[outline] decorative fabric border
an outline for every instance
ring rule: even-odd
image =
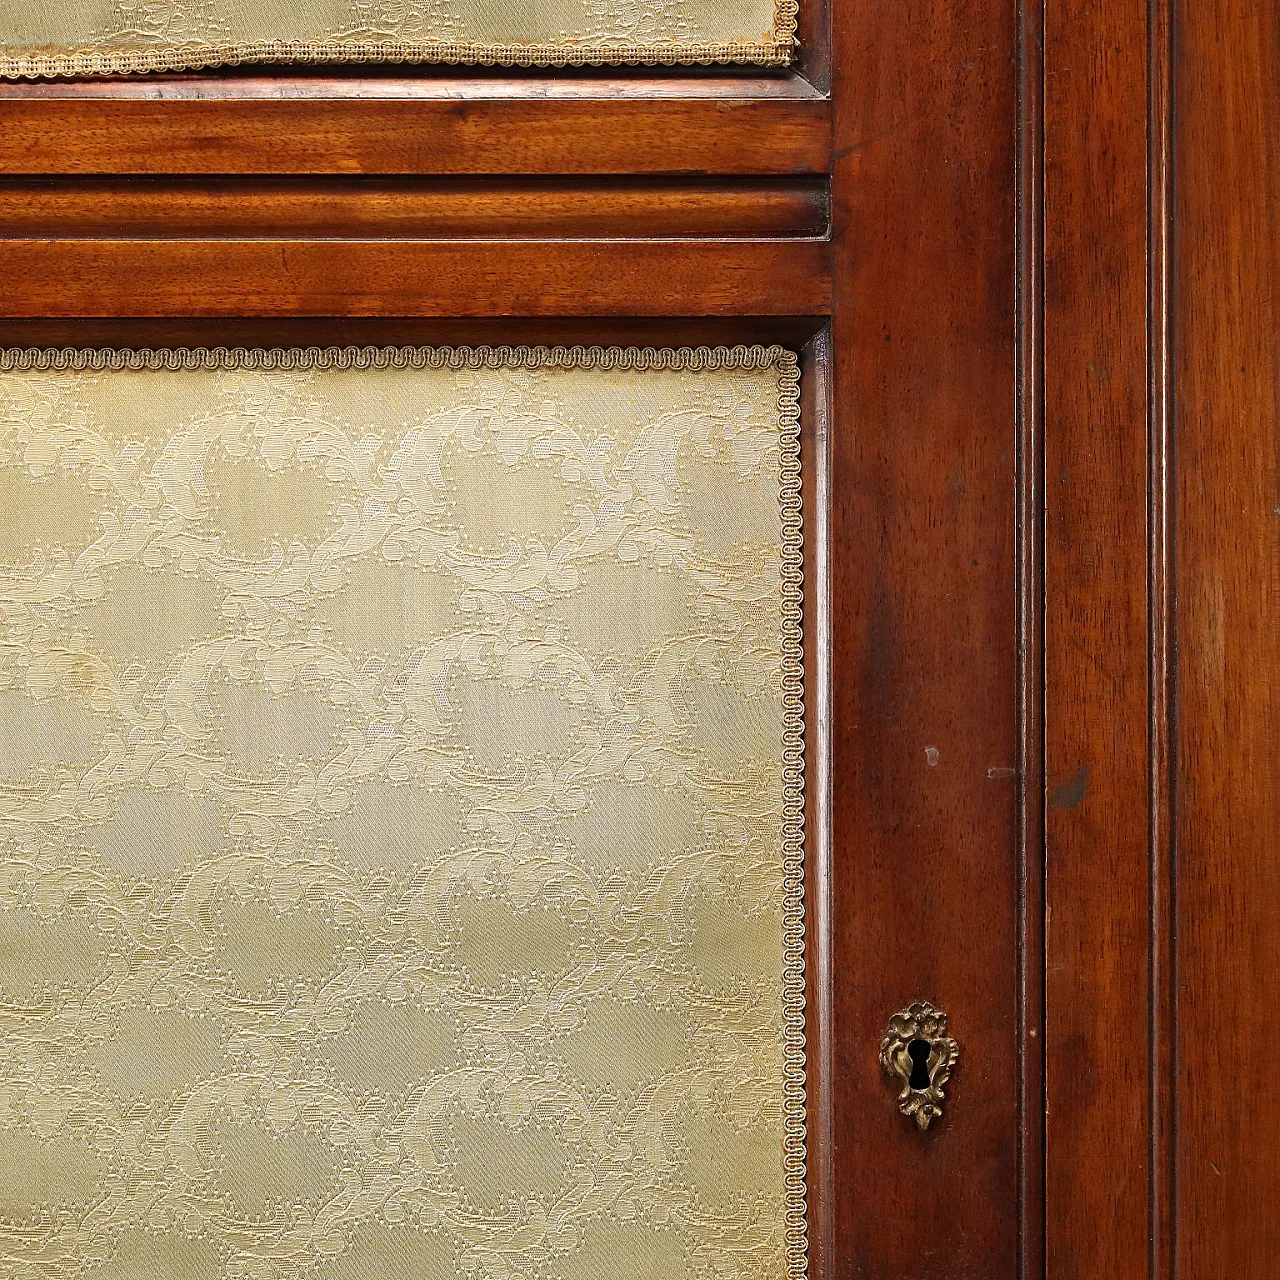
[[[778,345],[672,349],[583,347],[323,348],[245,349],[0,349],[0,371],[257,371],[394,369],[399,368],[672,370],[777,369],[781,464],[780,484],[782,584],[783,790],[782,834],[783,882],[783,943],[784,1164],[787,1280],[801,1280],[807,1273],[806,967],[805,942],[805,735],[803,664],[803,536],[800,428],[800,377],[798,356]]]
[[[506,45],[473,42],[372,40],[352,41],[297,41],[275,40],[223,44],[186,43],[135,49],[81,48],[18,53],[0,48],[0,79],[70,78],[132,73],[189,71],[255,64],[387,63],[518,67],[659,66],[740,64],[769,67],[788,66],[793,58],[798,28],[798,0],[775,0],[774,23],[770,40],[676,44],[622,44],[593,47],[550,44]]]

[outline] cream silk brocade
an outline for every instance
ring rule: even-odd
[[[0,7],[0,76],[76,75],[186,69],[238,63],[363,61],[551,65],[733,62],[783,66],[791,59],[797,24],[797,0],[24,0],[6,0]]]
[[[777,347],[726,350],[357,350],[260,352],[0,352],[0,1274],[14,1280],[795,1280],[805,1270],[801,607],[797,359]]]

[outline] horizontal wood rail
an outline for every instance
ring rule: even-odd
[[[691,79],[680,84],[733,86],[730,97],[695,93],[656,97],[526,96],[506,82],[490,96],[447,95],[459,82],[447,79],[413,81],[415,96],[396,98],[340,97],[176,97],[149,79],[93,85],[98,96],[81,96],[76,85],[0,85],[0,174],[382,174],[386,175],[541,174],[824,175],[831,159],[830,104],[816,95],[760,94],[741,82]],[[575,84],[599,95],[618,82],[586,79]],[[670,89],[676,81],[640,81]]]
[[[438,317],[182,317],[31,319],[0,319],[0,347],[99,347],[123,349],[240,346],[266,347],[487,345],[634,346],[664,347],[780,344],[797,351],[806,348],[827,326],[826,318],[770,316],[694,317]]]
[[[0,239],[0,278],[22,281],[22,288],[0,292],[0,317],[305,316],[713,316],[826,315],[831,307],[830,243],[816,239],[697,240],[268,240]]]
[[[828,224],[827,184],[821,179],[458,178],[294,177],[215,178],[70,178],[36,177],[0,179],[0,238],[246,237],[284,239],[340,238],[564,237],[799,237],[825,234]]]

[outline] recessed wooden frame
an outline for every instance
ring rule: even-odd
[[[810,1273],[816,1280],[1035,1275],[1040,1264],[1038,993],[1037,756],[1034,379],[1023,375],[1031,259],[1018,257],[1034,210],[1017,146],[1034,122],[1017,80],[1027,29],[1015,5],[979,0],[960,19],[946,7],[852,6],[835,1],[828,66],[828,14],[807,4],[801,62],[786,74],[470,75],[248,72],[0,87],[0,272],[20,284],[0,297],[0,346],[120,346],[534,343],[678,345],[776,341],[802,351],[808,745]],[[919,998],[946,1008],[961,1054],[944,1118],[925,1135],[902,1117],[876,1057],[887,1018]],[[513,205],[532,190],[541,202],[521,225]]]

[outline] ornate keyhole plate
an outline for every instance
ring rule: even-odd
[[[880,1049],[879,1060],[884,1072],[900,1080],[899,1107],[903,1114],[913,1119],[922,1132],[942,1113],[946,1086],[958,1055],[958,1043],[947,1035],[947,1015],[927,1001],[914,1003],[891,1018]]]

